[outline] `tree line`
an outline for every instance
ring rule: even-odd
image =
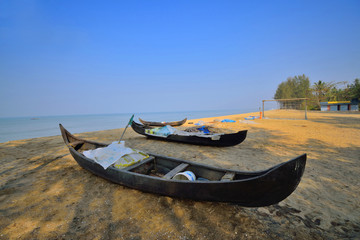
[[[287,78],[287,80],[279,84],[273,99],[309,98],[308,105],[308,109],[313,110],[320,110],[320,102],[337,101],[350,101],[353,99],[360,99],[360,81],[357,77],[351,84],[345,81],[341,82],[326,82],[320,80],[311,85],[308,77],[303,74],[298,76],[292,77]]]

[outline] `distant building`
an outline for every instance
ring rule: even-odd
[[[359,99],[354,99],[351,101],[338,101],[324,102],[320,102],[321,110],[322,111],[359,111]]]

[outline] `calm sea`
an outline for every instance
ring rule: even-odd
[[[87,132],[120,128],[124,128],[128,122],[132,114],[133,113],[123,114],[110,114],[88,115],[51,116],[45,117],[27,117],[5,118],[0,118],[0,142],[7,142],[7,141],[24,139],[60,135],[59,126],[59,122],[73,133]],[[193,119],[209,117],[223,116],[258,111],[255,109],[241,110],[224,110],[181,112],[141,113],[136,113],[134,119],[137,123],[139,117],[145,120],[152,121],[176,121],[184,119],[186,117],[189,119]]]

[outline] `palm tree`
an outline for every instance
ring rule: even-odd
[[[335,82],[337,83],[331,82],[327,83],[320,80],[317,82],[315,82],[311,90],[312,90],[316,100],[316,102],[319,108],[320,108],[320,102],[327,101],[328,101],[331,99],[336,99],[336,96],[335,97],[334,94],[336,95],[336,92],[337,91],[333,91],[336,85],[340,84],[344,84],[347,82]]]
[[[317,82],[315,82],[313,88],[312,86],[312,90],[316,100],[316,102],[319,108],[320,108],[320,102],[326,99],[325,98],[325,97],[328,90],[327,83],[324,82],[320,80]]]

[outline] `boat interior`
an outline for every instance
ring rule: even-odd
[[[258,172],[254,172],[242,173],[240,174],[233,171],[219,169],[208,166],[195,164],[164,156],[150,155],[151,156],[139,162],[125,168],[121,169],[122,170],[129,171],[137,173],[156,177],[160,177],[166,179],[171,179],[178,173],[186,171],[190,171],[194,173],[197,181],[231,181],[235,180],[246,179],[252,177],[258,176],[260,174]],[[72,141],[70,144],[74,149],[81,153],[86,150],[93,149],[106,146],[101,145],[87,142],[88,141]]]
[[[168,157],[156,155],[149,155],[151,156],[139,162],[125,168],[118,170],[123,170],[156,177],[160,177],[166,179],[171,179],[178,173],[186,171],[190,171],[194,173],[196,177],[196,181],[231,181],[252,178],[263,174],[269,170],[258,172],[242,172],[227,170],[190,162]],[[82,154],[83,151],[108,146],[106,144],[80,139],[74,136],[64,129],[68,144],[78,152]]]

